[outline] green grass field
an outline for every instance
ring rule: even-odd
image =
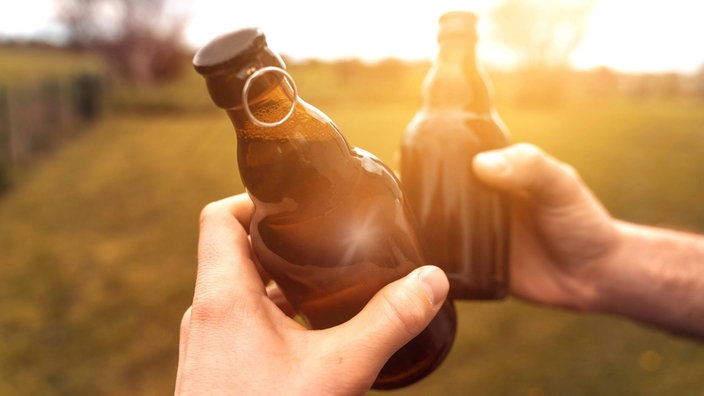
[[[50,78],[60,78],[72,75],[77,71],[90,72],[100,71],[102,67],[101,62],[94,56],[77,52],[32,48],[6,48],[0,47],[0,84],[7,83],[30,82]]]
[[[117,98],[124,103],[80,136],[18,175],[14,188],[0,200],[0,395],[162,395],[172,393],[176,367],[179,320],[192,297],[196,257],[197,222],[200,209],[208,202],[242,191],[236,168],[234,133],[222,112],[201,110],[207,100],[202,83],[191,76],[177,86]],[[497,303],[459,302],[459,334],[450,356],[437,371],[416,385],[397,392],[371,392],[380,395],[704,395],[704,344],[634,324],[622,318],[566,312],[510,300]],[[571,102],[555,108],[521,108],[502,102],[499,110],[513,132],[514,140],[536,143],[559,158],[574,165],[614,215],[633,221],[704,231],[704,184],[704,103],[608,100]],[[413,73],[401,89],[385,96],[382,81],[373,97],[365,97],[358,80],[346,81],[310,68],[292,67],[302,96],[334,118],[351,143],[374,153],[395,168],[398,143],[405,126],[416,109],[420,77]],[[160,109],[161,98],[170,105]]]

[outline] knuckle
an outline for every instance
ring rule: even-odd
[[[521,162],[533,165],[537,165],[544,161],[545,154],[541,149],[534,145],[527,143],[518,143],[513,147],[513,151],[515,156]]]
[[[218,213],[221,211],[221,206],[219,202],[211,202],[202,208],[200,214],[200,223],[201,225],[207,222]]]
[[[191,318],[191,307],[189,307],[185,312],[182,317],[182,319],[180,325],[180,333],[183,338],[188,332]]]
[[[220,323],[228,316],[232,309],[232,307],[228,307],[223,296],[218,295],[218,293],[210,291],[205,291],[194,297],[190,318],[191,322],[202,325],[206,325]]]
[[[581,179],[577,170],[572,165],[562,162],[558,162],[556,166],[556,174],[554,182],[556,188],[561,189],[565,191],[571,191],[576,189],[581,182]]]
[[[565,178],[577,181],[581,179],[581,178],[578,171],[577,171],[575,167],[567,163],[561,162],[560,164],[561,172],[564,174]]]
[[[384,300],[387,307],[386,312],[392,324],[400,331],[410,338],[414,337],[423,328],[426,321],[426,313],[423,302],[416,296],[411,293],[400,293],[404,295],[394,296],[384,294]]]

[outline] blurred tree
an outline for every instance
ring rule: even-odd
[[[581,41],[588,26],[588,20],[592,10],[600,0],[501,0],[490,14],[495,29],[492,33],[495,39],[513,51],[516,56],[518,66],[524,68],[564,67],[568,65],[571,54]]]
[[[585,94],[592,98],[603,99],[614,95],[618,92],[619,76],[614,70],[604,66],[600,66],[590,71],[583,73],[582,81],[584,82],[586,90],[584,93]]]
[[[561,99],[565,75],[570,66],[569,61],[571,54],[581,41],[587,29],[589,17],[598,0],[501,0],[493,9],[489,16],[493,23],[492,37],[498,42],[502,44],[515,55],[517,70],[526,84],[520,91],[521,100],[533,102],[554,102]]]
[[[55,0],[57,4],[59,22],[64,25],[68,34],[69,45],[100,52],[119,75],[139,85],[144,85],[168,79],[179,74],[188,63],[184,61],[186,52],[182,34],[186,16],[169,6],[169,0]]]

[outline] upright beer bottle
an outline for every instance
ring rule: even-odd
[[[424,262],[412,215],[404,200],[398,181],[390,170],[371,154],[351,147],[333,122],[324,114],[299,98],[293,81],[279,56],[268,48],[264,34],[256,29],[244,29],[217,38],[198,51],[194,59],[195,69],[204,76],[213,102],[226,111],[236,131],[239,170],[243,183],[255,206],[250,231],[253,249],[261,264],[311,328],[320,329],[337,325],[357,314],[377,291],[387,284],[406,275]],[[394,355],[381,371],[373,387],[387,389],[404,386],[423,378],[441,363],[451,348],[456,330],[456,318],[453,304],[448,300],[427,328]]]
[[[417,219],[428,262],[445,269],[450,281],[450,295],[456,299],[499,299],[504,297],[508,289],[509,219],[509,204],[506,196],[480,183],[472,172],[472,159],[481,151],[503,147],[508,144],[508,134],[493,106],[487,82],[477,62],[475,50],[477,40],[475,15],[467,12],[450,12],[440,17],[438,38],[439,52],[424,81],[421,107],[408,126],[402,142],[400,171],[403,188]]]

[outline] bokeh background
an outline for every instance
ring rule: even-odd
[[[420,103],[420,85],[433,57],[438,14],[451,9],[475,9],[481,18],[481,55],[495,88],[496,105],[516,142],[532,142],[575,167],[614,216],[641,223],[704,233],[704,52],[696,2],[673,0],[665,2],[512,0],[436,2],[349,2],[257,2],[263,5],[169,0],[30,0],[0,4],[0,293],[0,395],[160,395],[172,393],[176,369],[179,320],[192,299],[195,269],[198,214],[208,202],[243,191],[236,167],[236,140],[226,116],[211,104],[202,81],[189,64],[195,48],[213,35],[244,26],[260,25],[271,36],[271,47],[284,55],[302,97],[331,116],[352,144],[371,151],[395,169],[401,135]],[[611,316],[568,312],[511,299],[501,302],[459,302],[459,335],[450,356],[437,371],[416,385],[394,392],[370,392],[381,395],[704,395],[704,348],[701,342]]]

